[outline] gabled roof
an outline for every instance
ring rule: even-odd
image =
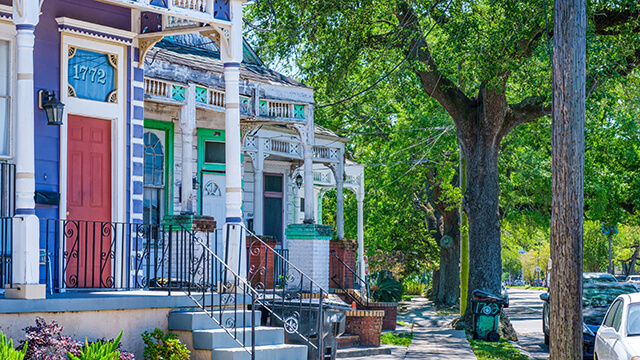
[[[190,34],[186,35],[179,35],[166,37],[155,45],[147,54],[147,61],[161,60],[182,65],[199,70],[216,72],[222,74],[224,71],[223,63],[220,59],[220,50],[218,46],[214,41],[199,34]],[[284,86],[301,87],[310,89],[311,87],[267,68],[255,54],[248,44],[245,43],[243,61],[240,66],[240,78],[270,84]]]

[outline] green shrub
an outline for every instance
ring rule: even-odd
[[[122,330],[113,342],[105,341],[107,342],[98,341],[90,344],[85,337],[85,346],[78,357],[70,353],[68,355],[71,360],[118,360],[120,357],[120,353],[117,349],[119,345],[122,335]]]
[[[402,332],[389,332],[381,334],[381,343],[384,344],[400,346],[408,346],[412,343],[413,334]]]
[[[373,300],[377,302],[397,302],[402,300],[403,291],[402,284],[393,278],[390,272],[382,270],[384,271],[379,271],[373,274],[371,278],[371,284],[370,288]]]
[[[22,350],[15,350],[13,347],[13,339],[7,339],[6,335],[0,330],[0,359],[5,360],[22,360],[27,352],[27,343],[25,343]]]
[[[168,332],[165,335],[162,329],[157,328],[152,332],[145,331],[142,336],[145,346],[143,355],[145,360],[188,360],[190,353],[184,344],[180,342],[176,334]]]
[[[407,295],[417,295],[419,296],[423,294],[425,290],[425,285],[419,282],[412,280],[404,280],[403,283],[404,294]]]

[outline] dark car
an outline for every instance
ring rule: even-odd
[[[608,273],[600,273],[592,272],[590,273],[583,273],[583,282],[584,284],[591,283],[607,283],[618,282],[618,280],[612,275]]]
[[[638,292],[635,286],[627,283],[616,283],[585,283],[583,286],[583,294],[582,298],[583,306],[583,353],[585,359],[593,359],[594,355],[595,336],[609,307],[618,295]],[[540,299],[544,301],[542,314],[544,338],[545,344],[549,346],[549,293],[540,294]]]

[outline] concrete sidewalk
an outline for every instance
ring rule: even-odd
[[[435,310],[428,300],[422,298],[414,300],[410,303],[403,303],[406,307],[406,312],[398,313],[398,321],[404,321],[408,326],[412,326],[414,337],[410,347],[404,347],[392,346],[392,354],[361,357],[351,357],[346,359],[355,360],[416,360],[420,359],[441,360],[449,359],[464,360],[476,360],[465,335],[464,331],[451,329],[450,323],[455,317],[440,317],[436,316]],[[409,331],[409,327],[402,326],[397,329],[400,331]]]

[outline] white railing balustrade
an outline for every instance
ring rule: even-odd
[[[164,97],[171,98],[172,85],[170,83],[155,79],[145,78],[145,94],[158,97]]]
[[[215,90],[209,89],[209,104],[215,106],[220,107],[224,107],[225,105],[225,93],[222,91]]]
[[[268,117],[277,118],[298,119],[302,120],[305,119],[305,109],[304,105],[277,101],[267,100],[259,100],[259,115]]]
[[[271,151],[276,152],[288,154],[289,152],[289,143],[284,141],[276,140],[271,140]]]

